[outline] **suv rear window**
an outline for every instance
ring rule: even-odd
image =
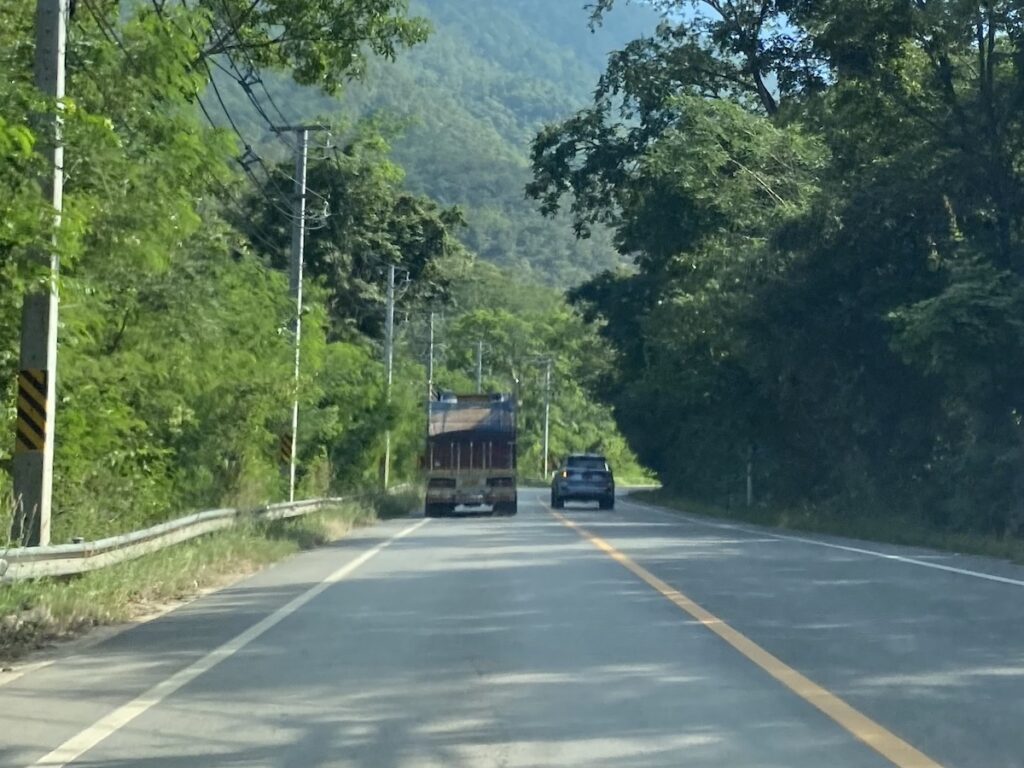
[[[602,457],[576,456],[570,456],[567,460],[567,467],[575,469],[607,471],[608,467],[606,460]]]

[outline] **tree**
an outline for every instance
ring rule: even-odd
[[[551,213],[567,195],[580,234],[596,221],[613,224],[619,249],[635,258],[637,272],[604,275],[575,291],[573,298],[615,346],[624,365],[598,385],[639,452],[668,482],[698,495],[721,496],[751,443],[759,445],[763,487],[781,501],[827,503],[858,511],[898,508],[938,525],[998,532],[1017,531],[1024,516],[1024,460],[1018,414],[1021,226],[1020,20],[1011,3],[917,4],[873,1],[717,3],[660,2],[665,20],[658,34],[612,55],[593,107],[539,133],[533,153],[535,179],[528,191]],[[598,21],[612,5],[597,3]]]
[[[520,400],[519,427],[519,464],[524,474],[534,475],[541,467],[545,360],[552,360],[550,450],[555,458],[578,450],[604,451],[622,478],[641,478],[643,471],[615,425],[611,412],[588,392],[589,383],[607,374],[612,365],[612,355],[596,333],[556,290],[524,281],[487,263],[478,263],[453,282],[453,306],[437,330],[442,349],[434,379],[438,388],[466,392],[474,389],[476,351],[479,341],[484,345],[484,391],[517,392]]]
[[[64,216],[56,241],[62,257],[62,314],[54,535],[97,537],[159,521],[189,508],[264,503],[282,495],[278,448],[292,396],[292,351],[287,329],[292,310],[283,273],[260,258],[244,233],[233,222],[252,218],[236,214],[243,179],[234,161],[238,148],[230,133],[205,126],[194,102],[210,81],[209,66],[280,64],[329,88],[337,79],[358,75],[369,50],[388,54],[419,37],[420,23],[404,20],[402,2],[244,3],[229,2],[151,3],[123,10],[117,3],[86,3],[75,14],[68,52],[68,98],[63,106],[46,102],[31,87],[32,6],[0,0],[0,135],[0,314],[7,332],[0,337],[0,367],[5,382],[13,382],[19,294],[39,276],[37,252],[50,247],[51,221],[35,183],[41,163],[33,154],[29,115],[62,110],[67,157]],[[381,419],[365,415],[379,396],[337,378],[337,361],[347,350],[327,343],[326,292],[311,284],[303,343],[304,366],[299,395],[305,414],[300,473],[305,487],[315,487],[322,456],[337,455],[341,482],[361,479],[347,468],[373,461],[374,445],[350,452],[352,433],[376,431]],[[363,231],[391,223],[395,247],[413,251],[417,238],[431,242],[446,217],[427,201],[406,199],[392,180],[390,204]],[[331,424],[325,405],[340,397],[362,420],[355,426]],[[374,379],[379,366],[365,353],[351,356],[363,381]],[[373,159],[358,166],[386,177],[398,171]],[[338,386],[327,394],[320,385],[325,376]]]
[[[297,82],[319,86],[329,92],[335,92],[345,80],[361,76],[371,55],[393,59],[399,49],[425,40],[429,29],[423,19],[407,18],[408,0],[269,0],[262,2],[247,0],[194,0],[191,6],[184,0],[180,4],[167,0],[148,0],[148,7],[165,27],[187,35],[195,41],[193,64],[224,58],[233,63],[237,56],[241,67],[250,71],[273,67],[291,72]],[[118,4],[113,4],[108,21],[116,14]]]
[[[408,281],[408,289],[400,293],[401,306],[427,301],[443,301],[449,287],[440,263],[468,258],[455,233],[465,224],[459,208],[443,208],[428,198],[409,193],[402,188],[403,171],[388,158],[389,145],[371,126],[363,126],[341,147],[323,159],[315,159],[309,164],[308,181],[311,224],[306,239],[305,258],[307,274],[321,281],[326,288],[333,338],[357,332],[379,339],[383,331],[386,274],[388,265],[396,265],[400,279]],[[292,222],[288,199],[282,199],[281,190],[290,190],[291,171],[288,163],[276,168],[265,187],[250,196],[244,209],[258,213],[236,223],[245,231],[265,233],[258,246],[278,269],[287,269]]]

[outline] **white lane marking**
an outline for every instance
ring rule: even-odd
[[[803,537],[772,533],[735,524],[713,522],[696,518],[681,512],[670,512],[643,502],[629,501],[628,504],[641,507],[666,517],[715,528],[739,531],[753,535],[766,536],[779,540],[790,541],[854,553],[877,558],[971,577],[1024,588],[1024,580],[1017,579],[931,562],[916,558],[887,553],[858,547],[837,544]]]
[[[156,610],[134,618],[122,625],[90,630],[88,634],[62,645],[54,653],[53,657],[13,667],[9,672],[0,671],[0,687],[10,684],[27,675],[41,671],[72,655],[76,655],[162,617],[209,594],[231,586],[236,579],[213,587],[203,589],[193,595],[172,602]],[[246,576],[240,575],[238,581]]]
[[[45,669],[55,663],[58,659],[49,659],[44,661],[32,663],[16,668],[11,668],[10,671],[0,671],[0,688],[14,682],[27,674]]]
[[[248,645],[334,584],[342,580],[394,542],[412,533],[427,523],[430,519],[424,519],[396,533],[387,540],[362,554],[248,629],[195,662],[154,686],[133,700],[113,711],[73,737],[33,764],[30,768],[63,768],[80,757],[117,731],[189,683]]]

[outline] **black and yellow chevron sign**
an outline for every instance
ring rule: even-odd
[[[290,433],[284,433],[280,439],[280,446],[279,450],[281,463],[285,464],[289,464],[291,460],[293,438]]]
[[[17,416],[15,453],[40,452],[44,450],[46,442],[46,427],[48,416],[47,385],[47,371],[38,369],[26,369],[19,372],[18,381]]]

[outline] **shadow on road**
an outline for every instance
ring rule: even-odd
[[[472,766],[626,766],[630,768],[883,766],[888,764],[805,703],[783,689],[638,579],[547,515],[526,514],[514,519],[476,516],[439,520],[391,546],[382,554],[77,762],[75,766],[165,768],[192,766],[362,766],[377,768]],[[934,582],[911,570],[890,573],[875,562],[836,551],[807,552],[784,542],[570,507],[567,513],[766,648],[869,715],[959,765],[979,733],[992,733],[985,765],[1019,766],[1024,745],[1014,714],[1024,676],[1024,649],[1008,653],[1005,638],[1024,634],[1024,620],[995,600],[986,603],[975,589],[936,591]],[[178,668],[239,633],[316,582],[243,584],[106,643],[76,663],[99,672],[137,664],[140,647],[157,663]],[[136,679],[110,679],[111,690],[129,697]],[[86,699],[97,692],[80,689],[65,694]],[[24,709],[33,708],[32,693],[22,693]],[[357,543],[362,550],[374,545],[370,535]],[[0,765],[16,753],[0,751]]]

